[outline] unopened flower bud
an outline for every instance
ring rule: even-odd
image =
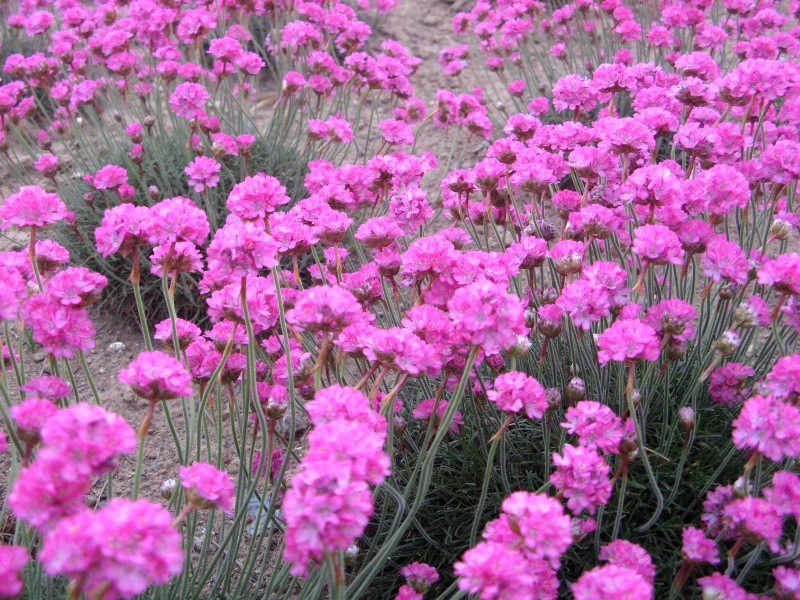
[[[568,383],[566,387],[566,398],[570,404],[574,404],[583,400],[586,398],[586,385],[584,380],[579,377],[573,377]]]
[[[548,218],[543,218],[538,220],[538,226],[541,237],[547,241],[551,241],[557,237],[557,231],[555,226]]]
[[[733,326],[745,329],[753,328],[758,326],[758,315],[750,304],[742,304],[735,309],[733,313]]]
[[[510,357],[519,358],[523,356],[528,353],[532,345],[530,339],[526,336],[521,335],[517,337],[517,342],[507,350]]]
[[[690,406],[686,406],[681,408],[678,412],[679,421],[684,428],[688,431],[694,430],[695,422],[695,412]]]
[[[736,479],[733,485],[733,493],[735,498],[744,498],[748,496],[748,488],[750,487],[748,484],[748,479],[743,475]]]
[[[527,328],[531,329],[536,326],[537,320],[537,311],[534,307],[530,307],[524,310],[524,315],[525,323]]]
[[[588,535],[595,531],[597,526],[595,519],[591,518],[580,519],[572,519],[571,528],[573,543],[577,544],[584,539]]]
[[[640,391],[638,388],[633,390],[632,395],[632,401],[634,406],[637,407],[641,404],[642,396]]]
[[[156,120],[152,115],[148,115],[143,121],[143,123],[148,130],[148,133],[156,123]]]
[[[147,188],[148,197],[155,202],[160,200],[161,196],[161,193],[158,187],[154,185],[152,185]]]
[[[346,562],[351,563],[356,559],[359,553],[359,548],[355,543],[347,548],[344,552],[344,557]]]
[[[791,232],[792,228],[790,223],[782,219],[775,219],[772,224],[770,229],[770,233],[773,238],[779,240],[785,240]]]
[[[687,342],[682,340],[675,340],[673,337],[668,344],[666,351],[668,359],[673,361],[678,360],[684,357],[687,351]]]
[[[714,344],[717,351],[724,356],[730,356],[741,346],[741,337],[735,330],[729,330],[724,332],[718,340]]]
[[[727,300],[729,300],[733,298],[736,292],[737,286],[732,283],[725,283],[720,287],[719,294],[720,298]]]
[[[545,395],[547,402],[548,406],[548,410],[554,410],[561,407],[562,401],[562,396],[560,391],[556,388],[545,388]]]
[[[172,499],[174,492],[178,485],[176,479],[167,479],[160,484],[159,491],[163,498],[168,501]]]
[[[393,416],[393,425],[394,431],[396,435],[400,435],[404,432],[407,427],[407,423],[405,419],[398,415]]]

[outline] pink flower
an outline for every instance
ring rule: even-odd
[[[165,272],[169,276],[174,277],[181,273],[189,273],[201,271],[203,267],[202,256],[196,246],[191,242],[177,242],[173,244],[162,244],[155,247],[150,257],[151,264],[150,273],[162,278]]]
[[[177,318],[175,323],[177,332],[178,342],[181,349],[184,350],[201,335],[201,330],[197,325],[183,319]],[[168,318],[156,324],[153,338],[163,341],[167,347],[172,348],[173,339],[172,324],[172,320]]]
[[[487,398],[496,404],[500,410],[512,413],[518,413],[524,409],[528,417],[542,419],[549,406],[545,394],[545,390],[537,380],[520,372],[509,372],[498,376],[494,383],[494,389],[487,391]]]
[[[234,214],[244,220],[260,220],[272,213],[280,206],[286,204],[290,201],[285,189],[276,178],[258,172],[255,176],[248,177],[233,187],[227,199],[227,208]]]
[[[787,253],[779,256],[775,259],[766,261],[758,270],[757,274],[758,282],[763,285],[773,285],[776,291],[787,294],[800,295],[800,254],[796,253]]]
[[[10,410],[11,415],[17,425],[17,434],[19,438],[27,444],[34,444],[39,441],[41,428],[47,420],[58,412],[58,407],[49,400],[38,398],[28,398],[19,404],[12,406]]]
[[[524,309],[518,296],[509,294],[503,286],[486,281],[481,281],[470,284],[458,289],[447,303],[449,315],[455,327],[463,331],[468,337],[470,343],[481,348],[486,355],[498,354],[502,349],[510,347],[516,343],[518,336],[526,334],[528,330],[524,321]]]
[[[145,244],[149,233],[151,218],[150,208],[125,203],[107,210],[104,214],[101,224],[94,232],[98,250],[104,258],[119,251],[124,256],[128,256],[138,247]]]
[[[71,221],[74,217],[74,213],[68,211],[66,206],[56,194],[50,193],[37,186],[22,186],[18,192],[5,198],[0,209],[0,228],[5,229],[11,226],[41,228],[65,219]]]
[[[132,427],[121,417],[98,406],[86,403],[79,403],[58,411],[51,417],[45,421],[41,429],[41,437],[43,445],[40,455],[66,461],[61,468],[61,476],[79,479],[85,476],[99,477],[118,467],[120,455],[132,453],[136,447],[136,441]]]
[[[788,458],[800,457],[800,409],[793,405],[785,403],[772,397],[756,395],[745,402],[739,416],[734,420],[732,436],[736,447],[740,449],[754,449],[775,462]]]
[[[776,361],[772,368],[767,374],[763,383],[765,387],[770,393],[775,398],[788,401],[795,401],[800,395],[800,353],[788,356],[783,356]]]
[[[616,598],[628,600],[653,600],[653,587],[636,570],[610,564],[601,567],[597,567],[584,573],[571,587],[575,600],[596,600],[600,598]]]
[[[0,545],[0,598],[14,598],[22,594],[23,588],[23,571],[25,566],[30,560],[30,556],[27,548],[19,546]]]
[[[556,500],[543,495],[526,492],[514,492],[504,500],[502,506],[503,513],[508,516],[508,523],[514,533],[522,538],[522,549],[529,558],[546,560],[555,569],[559,568],[560,558],[573,542],[571,527],[571,518],[565,514],[562,505]]]
[[[779,541],[783,528],[783,523],[778,509],[770,502],[760,498],[747,497],[734,500],[725,507],[722,514],[729,519],[730,526],[737,535],[742,536],[751,543],[757,543],[765,541],[774,553],[779,552]]]
[[[57,357],[71,358],[76,351],[86,352],[94,347],[94,341],[95,329],[85,309],[65,306],[51,294],[45,292],[36,295],[25,301],[22,310],[22,314],[26,324],[32,329],[34,339],[44,347],[45,351]]]
[[[714,573],[708,576],[700,578],[697,581],[703,591],[703,595],[712,598],[720,598],[726,600],[754,600],[758,597],[748,593],[733,580],[721,573]]]
[[[716,543],[713,539],[709,539],[703,531],[696,527],[688,526],[683,529],[682,538],[682,554],[685,560],[697,563],[703,563],[718,564],[720,561],[718,548]]]
[[[19,389],[37,397],[45,398],[54,402],[58,402],[72,393],[72,388],[60,378],[56,376],[41,376],[29,380],[25,385]]]
[[[347,326],[363,321],[365,317],[364,311],[353,294],[342,288],[334,286],[316,286],[299,292],[293,309],[287,311],[287,321],[301,330],[316,332],[339,333]]]
[[[91,178],[91,185],[98,190],[117,190],[121,186],[128,183],[128,173],[126,169],[115,165],[106,165],[96,172]]]
[[[209,95],[205,88],[200,84],[187,82],[178,85],[170,97],[170,106],[175,114],[186,119],[196,119],[205,115],[204,107]]]
[[[258,275],[261,268],[271,268],[278,265],[277,254],[279,247],[278,243],[264,231],[263,227],[247,221],[237,221],[229,217],[228,222],[216,232],[207,249],[208,271],[238,279],[250,275]]]
[[[460,561],[454,564],[454,571],[458,579],[458,586],[460,590],[476,595],[481,600],[511,600],[556,599],[556,593],[548,594],[548,588],[557,590],[557,580],[553,586],[555,575],[544,561],[530,561],[518,551],[500,543],[482,542],[465,552]]]
[[[412,411],[412,415],[415,419],[425,421],[434,416],[434,427],[438,428],[449,406],[449,402],[445,400],[440,400],[437,402],[435,398],[429,398],[419,403]],[[456,410],[448,431],[454,435],[459,435],[460,427],[464,423],[463,416],[460,411]]]
[[[656,569],[651,557],[641,546],[622,539],[618,539],[602,547],[599,554],[598,558],[609,563],[609,565],[613,565],[633,570],[645,580],[648,584],[652,586],[656,573]]]
[[[146,234],[149,242],[158,245],[167,245],[182,241],[190,242],[199,246],[203,244],[209,233],[209,225],[206,213],[191,200],[181,196],[161,200],[150,208],[150,222]]]
[[[712,401],[722,405],[731,407],[742,402],[748,393],[745,387],[746,379],[755,375],[755,371],[749,366],[738,363],[732,362],[719,367],[712,372],[710,378],[709,391]]]
[[[26,292],[26,287],[24,279],[17,269],[9,267],[0,267],[0,320],[17,320],[21,301]]]
[[[46,535],[39,559],[43,563],[45,571],[51,576],[64,575],[79,583],[78,591],[92,595],[93,591],[103,590],[102,598],[132,598],[142,593],[151,585],[165,584],[182,570],[184,559],[180,534],[171,526],[172,516],[164,507],[143,499],[133,501],[120,498],[115,498],[97,512],[85,510],[70,518],[65,519]]]
[[[379,125],[383,139],[390,145],[413,145],[414,141],[414,135],[412,127],[403,121],[395,119],[387,119],[380,122]]]
[[[576,515],[586,509],[592,515],[598,506],[605,505],[611,496],[612,487],[609,479],[610,467],[596,451],[590,448],[565,445],[561,455],[554,453],[553,460],[556,470],[550,475],[550,481],[561,493],[567,500],[567,506]]]
[[[204,156],[197,156],[184,170],[188,178],[188,183],[196,192],[201,193],[207,188],[213,188],[217,186],[220,180],[219,173],[221,169],[221,165],[214,159]]]
[[[403,577],[405,577],[410,586],[417,592],[421,594],[426,592],[430,586],[438,582],[440,578],[439,574],[435,568],[425,563],[418,562],[414,562],[402,568],[400,572]]]
[[[85,498],[91,487],[91,478],[87,475],[75,478],[66,478],[61,468],[67,465],[67,460],[57,456],[38,456],[33,464],[21,471],[8,498],[9,505],[16,517],[45,532],[51,529],[63,519],[86,509]]]
[[[608,454],[615,454],[619,452],[619,446],[623,436],[623,427],[621,419],[608,407],[594,401],[581,401],[576,406],[568,408],[565,416],[566,422],[560,424],[570,433],[578,436],[580,445],[597,449]]]
[[[678,265],[682,263],[684,254],[679,238],[673,231],[662,225],[643,225],[634,230],[634,237],[632,247],[633,252],[640,256],[646,264],[674,264]]]
[[[660,354],[660,343],[655,330],[638,319],[619,319],[601,333],[597,340],[598,354],[598,360],[602,366],[611,361],[623,362],[644,360],[649,361],[657,361]]]
[[[301,470],[293,479],[283,503],[283,514],[286,522],[284,558],[293,563],[291,573],[300,575],[307,574],[309,563],[321,564],[327,554],[348,548],[363,532],[374,509],[369,483],[380,484],[389,471],[389,458],[383,451],[383,437],[361,423],[334,420],[314,429],[309,437],[309,450],[301,465]],[[357,439],[359,444],[351,443]]]
[[[776,581],[775,586],[776,597],[783,599],[790,600],[800,596],[800,570],[783,566],[779,566],[772,571]]]
[[[107,283],[106,277],[82,267],[70,267],[59,272],[50,279],[47,286],[47,290],[52,297],[64,306],[74,306],[80,308],[89,306],[98,300]]]
[[[234,484],[229,474],[218,469],[212,465],[196,461],[193,465],[180,467],[179,472],[181,484],[186,491],[187,501],[194,509],[204,509],[219,508],[229,515],[233,515],[234,495]]]
[[[181,362],[171,356],[158,351],[141,352],[128,367],[120,371],[119,380],[123,383],[130,385],[135,394],[151,402],[163,401],[181,397],[190,397],[193,392],[191,377]]]
[[[778,471],[773,475],[772,486],[763,491],[764,498],[770,502],[778,511],[782,515],[793,515],[797,521],[800,517],[800,477],[796,474],[789,471]]]
[[[706,276],[717,282],[724,280],[739,284],[743,284],[747,281],[750,265],[744,252],[735,242],[726,240],[725,236],[719,235],[709,241],[706,251],[703,255],[701,261],[703,272]]]

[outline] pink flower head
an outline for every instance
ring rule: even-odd
[[[748,593],[733,580],[721,573],[714,573],[711,575],[697,579],[705,597],[729,600],[755,600],[755,596]]]
[[[385,119],[378,124],[384,141],[391,145],[413,145],[414,141],[414,135],[413,130],[410,125],[403,121],[395,119]]]
[[[8,498],[9,506],[17,518],[44,532],[52,528],[63,519],[86,509],[85,498],[91,487],[91,480],[89,476],[67,478],[61,469],[68,464],[65,458],[50,455],[40,456],[29,467],[22,469]]]
[[[25,385],[20,388],[21,390],[37,397],[44,398],[56,403],[72,393],[72,387],[59,377],[55,376],[41,376],[29,380]]]
[[[775,589],[776,597],[782,599],[791,600],[800,597],[800,570],[783,566],[779,566],[772,571],[775,578]]]
[[[779,549],[779,539],[782,533],[783,525],[778,508],[768,501],[760,498],[747,497],[734,500],[725,507],[722,514],[729,519],[730,527],[732,527],[737,535],[743,536],[747,541],[754,543],[766,541],[772,552],[777,553]]]
[[[61,476],[79,479],[85,476],[99,477],[118,467],[120,455],[132,453],[136,447],[136,439],[132,428],[123,418],[98,406],[86,403],[79,403],[58,411],[44,422],[40,432],[43,446],[40,454],[68,461],[61,468]]]
[[[26,289],[25,281],[18,270],[10,267],[2,266],[0,269],[0,320],[17,320],[21,300],[24,296]]]
[[[314,400],[306,404],[306,409],[313,425],[318,426],[339,419],[361,423],[377,434],[385,436],[387,425],[386,419],[372,408],[366,395],[362,392],[353,388],[334,385],[318,390],[315,395]]]
[[[209,233],[209,225],[206,213],[191,200],[180,195],[154,204],[150,209],[150,223],[147,231],[148,241],[153,244],[162,245],[168,245],[181,241],[190,242],[199,246],[203,244]]]
[[[185,488],[188,503],[195,509],[204,509],[219,508],[229,515],[233,515],[234,495],[234,484],[229,474],[218,469],[212,465],[196,461],[193,465],[180,467],[179,472],[181,484]]]
[[[794,354],[789,356],[783,356],[777,360],[767,375],[764,381],[764,385],[773,397],[783,400],[794,402],[800,397],[800,354]]]
[[[119,166],[113,165],[106,165],[96,172],[91,178],[91,185],[98,190],[117,190],[123,185],[128,183],[128,174],[127,170]]]
[[[662,339],[666,336],[670,336],[672,340],[683,341],[691,340],[695,334],[694,324],[697,318],[697,312],[691,304],[676,298],[671,298],[657,303],[649,308],[642,322],[652,327]]]
[[[518,296],[509,294],[503,286],[486,281],[479,281],[460,288],[455,292],[447,303],[449,315],[455,326],[467,335],[471,344],[481,347],[486,355],[498,354],[502,349],[513,346],[520,335],[525,335],[528,331],[524,321],[524,309]]]
[[[584,573],[571,587],[575,600],[596,600],[600,598],[616,598],[630,600],[653,600],[653,585],[648,583],[636,570],[612,564],[601,566]]]
[[[193,392],[191,377],[180,361],[169,355],[158,351],[141,352],[128,367],[120,371],[119,380],[123,383],[130,385],[135,394],[151,402],[163,401],[181,397],[190,397]]]
[[[493,389],[487,392],[488,399],[496,404],[500,410],[512,413],[518,413],[524,409],[528,417],[541,419],[548,408],[545,390],[537,380],[520,372],[509,372],[498,376],[494,383]]]
[[[56,194],[50,193],[37,186],[22,186],[18,192],[5,198],[0,209],[0,228],[6,229],[12,226],[41,228],[65,219],[71,221],[74,217],[74,213],[68,211],[66,206]]]
[[[454,571],[458,579],[458,586],[460,590],[476,595],[481,600],[525,600],[555,598],[555,592],[549,596],[545,590],[557,590],[558,584],[556,580],[554,585],[555,574],[546,562],[529,560],[520,552],[501,543],[489,542],[482,542],[466,551],[459,562],[454,565]]]
[[[138,206],[128,203],[124,203],[105,211],[101,224],[95,231],[96,247],[103,257],[107,257],[119,251],[124,256],[128,256],[138,247],[146,244],[149,233],[151,218],[150,208]]]
[[[657,361],[660,354],[660,342],[655,330],[648,325],[637,319],[618,319],[597,338],[598,360],[602,366],[611,361],[623,362],[644,360],[649,361]]]
[[[680,241],[676,233],[662,225],[643,225],[634,230],[634,237],[632,247],[633,252],[640,256],[643,261],[649,264],[674,264],[678,265],[682,263],[684,254]]]
[[[705,252],[702,257],[701,262],[703,273],[714,281],[718,282],[723,280],[738,284],[743,284],[747,281],[750,265],[745,254],[736,242],[728,241],[724,235],[718,235],[709,241]]]
[[[204,105],[209,98],[209,94],[201,84],[187,82],[178,85],[170,97],[170,106],[175,114],[188,120],[197,119],[205,115]]]
[[[226,225],[218,229],[207,249],[208,271],[235,278],[239,278],[251,275],[258,275],[261,268],[272,268],[278,265],[277,254],[279,247],[278,243],[266,233],[263,227],[247,221],[237,221],[229,218]]]
[[[745,402],[739,416],[734,420],[732,436],[737,448],[756,450],[771,460],[778,462],[786,458],[795,458],[800,456],[800,408],[772,397],[756,395]]]
[[[718,564],[720,561],[718,548],[716,543],[713,539],[709,539],[703,531],[696,527],[688,526],[683,529],[682,538],[682,554],[685,560],[697,563],[703,563]]]
[[[757,277],[760,284],[774,286],[775,290],[781,293],[795,295],[800,295],[800,254],[796,253],[787,253],[779,256],[775,259],[766,261],[758,270]]]
[[[219,173],[221,169],[221,165],[214,159],[204,156],[198,156],[183,170],[188,177],[188,183],[196,192],[201,193],[206,189],[216,187],[219,183]]]
[[[800,477],[795,473],[788,471],[778,471],[773,475],[772,486],[763,491],[764,498],[770,502],[778,511],[782,515],[793,515],[797,521],[800,517]]]
[[[27,325],[31,327],[34,339],[44,347],[45,351],[57,357],[71,358],[76,351],[86,352],[94,347],[94,341],[95,329],[85,309],[64,305],[49,293],[45,292],[36,295],[25,301],[22,310],[23,317]]]
[[[227,199],[227,208],[234,214],[243,220],[261,220],[276,210],[280,206],[286,204],[290,201],[285,189],[276,178],[262,173],[248,177],[233,187]]]
[[[46,421],[58,412],[58,407],[49,400],[45,399],[32,397],[25,400],[19,404],[12,406],[10,412],[17,426],[17,434],[19,438],[27,444],[33,444],[39,441],[41,428]]]
[[[340,333],[345,327],[364,320],[365,316],[363,309],[352,293],[340,287],[332,286],[316,286],[299,292],[293,309],[287,311],[287,320],[296,327],[302,330],[315,332]]]
[[[623,436],[623,427],[621,419],[608,407],[597,402],[588,400],[579,402],[576,406],[568,408],[565,416],[566,422],[560,424],[570,433],[579,437],[579,445],[597,449],[608,454],[615,454],[619,452],[619,446]]]
[[[59,272],[50,279],[47,286],[48,291],[51,296],[63,305],[81,308],[89,306],[98,300],[107,283],[106,277],[82,267],[70,267]]]
[[[712,401],[722,405],[732,407],[742,402],[745,398],[748,391],[744,388],[746,379],[755,375],[755,371],[749,366],[734,362],[731,362],[719,367],[712,372],[710,378],[709,391]]]
[[[622,539],[618,539],[602,547],[599,554],[598,558],[609,563],[609,565],[614,565],[630,569],[639,574],[651,587],[655,578],[656,569],[651,557],[641,546]]]
[[[559,566],[561,556],[572,544],[571,518],[565,514],[562,505],[556,500],[545,495],[526,492],[514,492],[503,501],[502,508],[503,514],[507,515],[509,525],[514,532],[522,538],[522,547],[527,557],[546,560],[556,570]]]
[[[165,273],[170,277],[174,277],[181,273],[189,273],[201,271],[203,267],[202,256],[196,246],[191,242],[182,241],[171,244],[162,244],[155,247],[150,257],[151,264],[150,273],[162,278]]]
[[[438,582],[440,578],[439,574],[435,568],[425,563],[418,562],[414,562],[400,569],[401,575],[406,578],[409,585],[417,592],[421,594],[426,592],[430,586]]]
[[[0,598],[15,598],[21,594],[23,590],[23,571],[25,566],[30,560],[30,556],[27,548],[19,546],[0,545]]]
[[[449,402],[445,400],[438,401],[434,398],[429,398],[419,403],[412,411],[412,416],[418,420],[426,421],[433,417],[434,421],[434,425],[437,429],[445,415],[449,406]],[[463,425],[463,415],[457,410],[454,415],[448,431],[454,435],[458,435],[461,425]]]
[[[550,475],[550,481],[562,494],[567,500],[567,507],[576,515],[587,509],[591,515],[595,512],[596,508],[607,503],[611,495],[612,487],[609,479],[610,467],[594,449],[569,445],[565,445],[561,455],[554,453],[553,460],[556,470]]]
[[[104,598],[132,598],[142,593],[151,585],[165,584],[182,570],[184,559],[180,534],[171,526],[172,516],[164,507],[144,499],[133,501],[121,498],[114,498],[96,513],[86,510],[62,521],[46,535],[39,559],[43,563],[45,572],[52,576],[64,575],[79,583],[78,591]]]
[[[183,319],[177,318],[175,324],[179,347],[184,350],[201,335],[201,330],[197,325]],[[173,341],[172,320],[168,318],[156,324],[155,329],[154,338],[162,341],[170,348],[172,348]]]

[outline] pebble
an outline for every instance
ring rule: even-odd
[[[110,344],[109,343],[108,349],[112,351],[116,351],[118,352],[124,350],[126,346],[123,342],[117,341]]]

